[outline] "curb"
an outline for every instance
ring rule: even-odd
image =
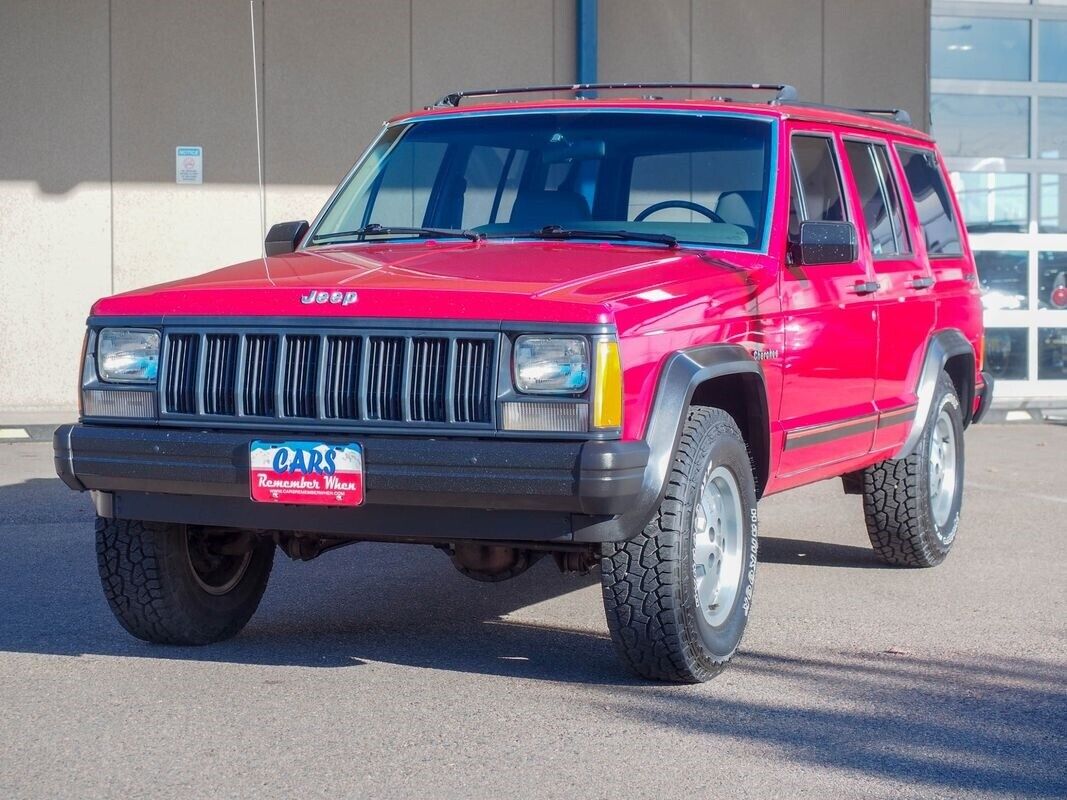
[[[50,441],[57,425],[26,425],[22,426],[0,426],[0,445],[5,444],[46,441]]]

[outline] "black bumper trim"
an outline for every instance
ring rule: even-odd
[[[986,371],[981,371],[981,375],[983,383],[982,387],[977,389],[979,401],[971,421],[972,424],[979,423],[986,414],[991,406],[994,392],[995,381],[991,374]]]
[[[603,519],[629,510],[641,491],[650,449],[642,441],[520,441],[333,435],[314,438],[329,442],[358,441],[365,453],[367,504],[359,509],[324,509],[322,520],[333,533],[370,527],[385,530],[388,520],[413,515],[413,509],[424,509],[430,518],[489,511],[544,512],[544,534],[558,539],[561,524],[547,518],[585,517]],[[153,519],[150,504],[157,505],[157,515],[174,516],[165,506],[182,507],[182,514],[195,514],[198,506],[208,517],[174,519],[205,524],[231,525],[235,515],[254,527],[252,519],[278,520],[267,527],[279,527],[282,518],[306,531],[316,516],[309,507],[264,506],[249,501],[248,448],[252,439],[307,438],[307,432],[225,431],[104,426],[77,424],[58,427],[53,438],[56,472],[70,488],[113,494],[98,503],[111,505],[117,517]],[[507,538],[530,538],[529,526],[522,524],[512,533],[500,530],[504,518],[498,515],[495,536]]]

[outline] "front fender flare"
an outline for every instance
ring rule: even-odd
[[[763,374],[760,366],[742,346],[730,344],[716,344],[676,352],[670,356],[662,370],[644,439],[649,449],[649,458],[645,468],[641,491],[632,508],[624,514],[583,528],[575,537],[576,541],[591,542],[614,541],[632,538],[642,530],[661,501],[665,491],[671,463],[682,433],[686,411],[698,386],[708,380],[729,375],[752,374],[760,381],[763,408],[759,410],[765,425],[767,420],[767,400]]]

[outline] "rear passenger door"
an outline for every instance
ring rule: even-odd
[[[870,451],[874,427],[873,405],[876,324],[872,306],[863,290],[874,279],[864,258],[850,263],[803,265],[793,255],[798,242],[801,221],[850,221],[855,223],[842,184],[838,143],[831,131],[806,130],[794,132],[791,138],[792,189],[789,222],[790,250],[780,284],[784,324],[784,372],[781,419],[786,438],[779,473],[786,475],[865,455]]]
[[[878,417],[873,449],[877,451],[896,446],[903,442],[915,413],[915,389],[914,382],[934,320],[933,279],[924,255],[914,241],[914,210],[902,200],[901,182],[894,155],[885,141],[863,138],[845,138],[845,149],[852,179],[853,202],[862,212],[866,234],[860,252],[868,259],[878,287],[870,296],[878,315],[878,339],[874,399]]]

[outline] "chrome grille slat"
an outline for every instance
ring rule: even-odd
[[[239,340],[236,334],[207,334],[206,339],[206,353],[204,399],[204,413],[211,415],[226,415],[231,416],[236,413],[236,402],[235,389],[237,358]]]
[[[401,426],[486,428],[492,424],[496,398],[494,381],[498,334],[432,332],[271,330],[256,328],[246,331],[214,331],[168,330],[165,335],[165,363],[159,391],[164,416],[187,419],[208,418],[233,424],[243,418],[254,418],[259,425],[291,419],[384,428]]]
[[[199,334],[189,333],[169,336],[166,354],[166,368],[163,381],[164,407],[167,411],[183,414],[195,414],[197,393],[196,380],[200,339]]]
[[[248,352],[243,383],[244,387],[244,413],[249,416],[270,417],[275,416],[274,388],[275,378],[275,366],[278,338],[273,335],[254,334],[246,336]]]

